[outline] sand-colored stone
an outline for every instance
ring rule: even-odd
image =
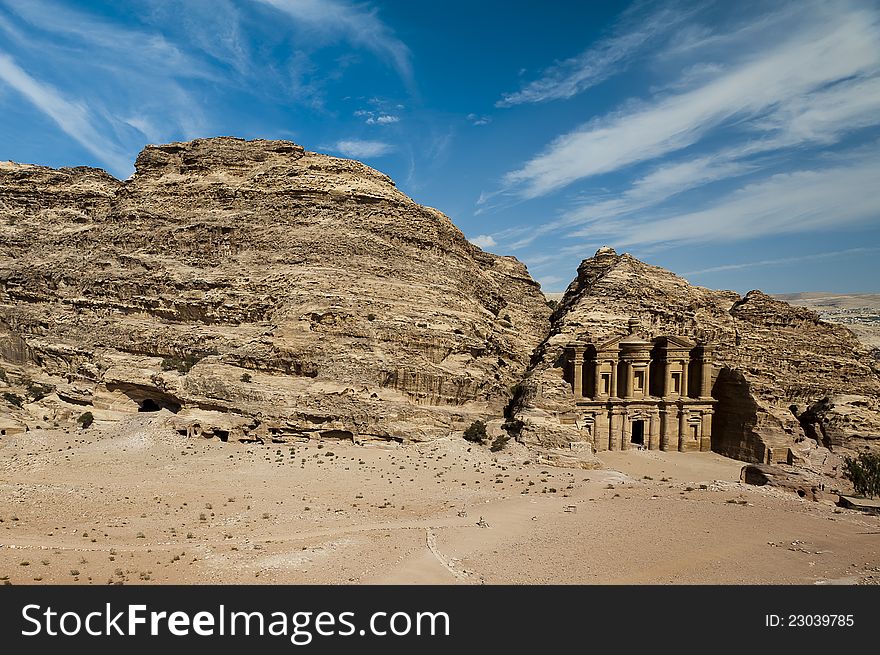
[[[816,438],[809,426],[817,422],[828,427],[829,437],[813,443],[845,453],[876,441],[877,399],[880,393],[877,362],[847,328],[823,322],[812,311],[777,300],[756,290],[742,296],[732,291],[716,291],[694,286],[675,274],[604,247],[592,257],[583,261],[554,313],[550,335],[540,347],[516,400],[515,417],[523,423],[520,438],[524,443],[557,447],[591,438],[578,424],[580,415],[572,382],[566,380],[566,348],[577,341],[598,343],[628,334],[629,321],[637,320],[644,340],[673,334],[712,347],[713,382],[710,395],[717,401],[711,425],[713,450],[745,461],[792,463],[808,445],[803,442]],[[842,421],[841,412],[828,412],[826,398],[856,390],[863,398],[858,421]],[[829,471],[839,471],[839,466],[827,465]]]
[[[0,362],[9,392],[24,396],[27,385],[35,379],[57,391],[19,408],[0,399],[8,420],[30,427],[73,420],[88,408],[100,422],[115,420],[144,406],[234,414],[236,425],[264,423],[278,436],[337,431],[359,439],[426,440],[459,432],[477,417],[500,416],[534,349],[545,336],[550,312],[536,283],[517,259],[489,254],[470,244],[444,214],[411,201],[387,176],[360,163],[310,152],[290,142],[217,138],[146,147],[137,159],[135,176],[123,182],[92,168],[57,169],[10,163],[0,165]]]

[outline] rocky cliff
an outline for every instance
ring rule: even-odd
[[[309,152],[291,142],[216,138],[144,148],[137,159],[134,177],[121,182],[96,168],[55,169],[10,163],[0,163],[0,404],[8,426],[69,422],[89,410],[97,420],[115,420],[126,413],[166,408],[176,413],[180,429],[276,436],[310,435],[417,440],[446,435],[480,416],[500,414],[547,330],[550,312],[538,287],[518,260],[489,254],[470,244],[445,215],[405,197],[387,176],[360,163]]]
[[[715,291],[691,285],[677,275],[605,247],[583,262],[553,315],[550,335],[537,351],[533,366],[521,387],[514,409],[515,418],[522,422],[521,439],[527,443],[562,447],[585,438],[570,419],[576,415],[570,384],[563,379],[564,347],[574,341],[592,339],[595,343],[626,334],[629,319],[638,319],[644,338],[677,334],[715,347],[715,373],[711,393],[718,401],[713,423],[713,450],[745,461],[781,461],[824,457],[815,447],[855,449],[880,442],[880,416],[877,412],[880,395],[880,365],[845,327],[822,322],[813,312],[778,301],[756,290],[743,297],[732,291]]]
[[[747,461],[822,460],[829,447],[838,451],[880,444],[880,366],[844,327],[824,323],[813,313],[754,291],[746,295],[695,287],[674,274],[605,248],[583,262],[552,317],[538,286],[518,260],[486,253],[469,243],[447,217],[406,197],[388,177],[362,164],[310,152],[290,142],[217,138],[147,147],[137,159],[135,176],[122,182],[99,170],[0,163],[0,434],[41,425],[68,426],[88,412],[98,421],[115,421],[137,411],[170,410],[180,432],[240,438],[327,438],[421,440],[458,433],[476,419],[496,419],[489,432],[499,436],[504,410],[509,431],[560,460],[587,466],[595,463],[576,422],[571,386],[563,377],[563,348],[574,340],[601,341],[627,333],[629,319],[639,319],[643,337],[678,335],[715,346],[713,450]]]

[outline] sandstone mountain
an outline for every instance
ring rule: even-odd
[[[680,276],[604,247],[592,257],[583,261],[554,313],[550,335],[539,349],[515,404],[514,413],[521,426],[520,438],[526,443],[559,448],[584,439],[571,418],[576,415],[570,384],[563,379],[564,348],[575,340],[601,342],[627,333],[629,319],[638,319],[642,338],[677,335],[714,346],[715,370],[711,394],[718,401],[713,423],[712,450],[747,461],[822,459],[825,454],[815,452],[815,446],[856,449],[880,441],[880,365],[846,327],[821,322],[814,312],[779,301],[755,290],[743,297],[732,291],[715,291],[691,285]]]
[[[523,443],[570,464],[598,465],[578,424],[571,385],[563,377],[563,349],[575,340],[602,340],[627,334],[630,319],[638,319],[642,338],[674,334],[714,345],[712,450],[747,461],[801,461],[823,468],[829,451],[880,445],[880,365],[846,328],[821,322],[814,313],[754,291],[746,295],[695,287],[671,273],[605,247],[584,262],[552,316],[539,287],[518,260],[486,253],[469,243],[445,215],[405,197],[388,177],[360,163],[309,152],[291,142],[216,138],[144,148],[131,179],[119,181],[100,170],[0,163],[0,433],[5,435],[38,426],[70,428],[88,413],[99,422],[117,421],[139,411],[171,410],[170,424],[182,433],[240,439],[332,438],[411,441],[458,435],[476,419],[488,420],[491,434],[504,435],[503,426]]]
[[[358,162],[308,152],[291,142],[216,138],[144,148],[137,159],[134,177],[122,182],[99,170],[0,163],[0,360],[4,429],[70,422],[89,410],[97,420],[115,420],[130,412],[171,409],[180,431],[205,431],[221,436],[336,436],[356,439],[421,440],[464,429],[474,418],[500,414],[547,331],[550,311],[538,287],[518,260],[486,253],[469,243],[443,213],[419,205],[399,191],[388,177]]]

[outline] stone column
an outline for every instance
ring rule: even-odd
[[[659,415],[652,415],[650,418],[649,428],[648,449],[651,450],[658,450],[660,447],[660,419]]]
[[[659,448],[664,451],[669,450],[669,435],[670,411],[667,409],[661,409],[659,413],[660,431],[660,439]]]
[[[584,348],[580,346],[574,346],[573,367],[573,392],[576,399],[583,397],[583,362]]]
[[[663,359],[663,384],[662,395],[665,397],[671,397],[672,393],[671,367],[671,363],[669,359]]]
[[[617,378],[618,368],[618,362],[616,359],[612,359],[611,362],[610,397],[618,397],[618,382]]]
[[[633,365],[632,361],[626,360],[624,364],[625,370],[625,398],[632,398],[633,394]]]
[[[689,410],[681,407],[679,415],[679,427],[678,450],[682,453],[685,449],[685,444],[687,436],[687,422]]]
[[[643,397],[650,397],[651,377],[651,362],[649,361],[645,368],[645,375],[643,393]]]
[[[594,389],[593,398],[597,399],[601,397],[601,375],[600,371],[601,367],[601,361],[597,354],[597,357],[594,363]]]
[[[702,414],[702,426],[700,447],[700,451],[711,451],[712,421],[712,416],[714,412],[712,409],[705,409]]]
[[[682,362],[682,370],[680,396],[684,398],[684,397],[688,397],[688,379],[689,359],[683,359]]]
[[[712,357],[711,350],[705,347],[704,347],[701,364],[701,385],[700,396],[704,398],[711,397],[712,379]]]
[[[622,433],[622,421],[623,417],[619,411],[620,410],[612,410],[609,431],[609,450],[615,451],[621,449]]]
[[[594,426],[594,442],[596,452],[607,450],[609,445],[609,419],[607,411],[599,410],[596,414]]]
[[[630,449],[631,445],[632,425],[632,419],[626,414],[621,416],[622,427],[620,447],[621,451]]]

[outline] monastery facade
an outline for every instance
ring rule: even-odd
[[[711,451],[712,419],[716,402],[711,395],[713,375],[712,350],[709,344],[698,344],[679,336],[662,336],[647,341],[636,335],[638,321],[630,320],[630,334],[599,343],[573,342],[566,349],[565,379],[571,384],[577,411],[575,421],[579,429],[586,432],[596,451],[644,448],[652,450],[695,451]]]

